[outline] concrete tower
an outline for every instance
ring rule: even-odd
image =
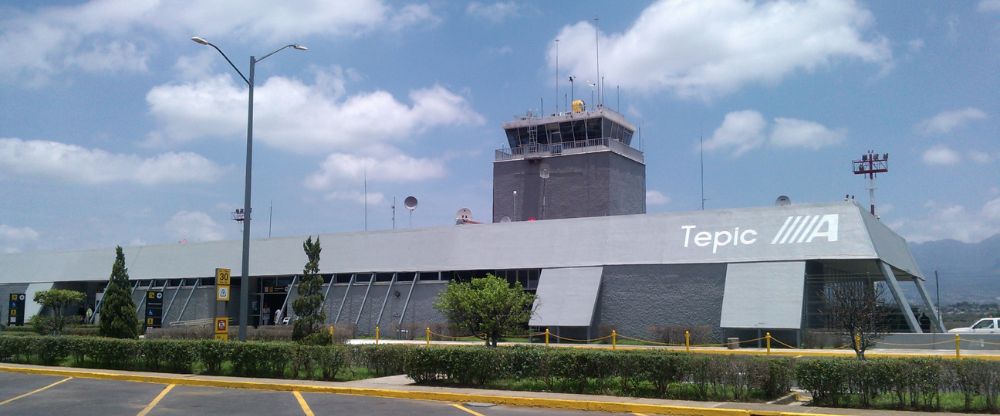
[[[602,106],[588,110],[582,100],[575,100],[571,111],[542,117],[528,115],[503,124],[510,148],[498,149],[495,154],[493,192],[493,222],[500,222],[506,217],[513,221],[518,221],[633,214],[645,214],[645,166],[643,153],[630,145],[635,129],[621,114]]]

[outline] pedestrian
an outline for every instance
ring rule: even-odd
[[[89,305],[88,306],[85,312],[85,318],[84,323],[92,323],[94,311]]]
[[[283,312],[281,308],[278,308],[275,313],[275,325],[279,325],[282,324],[282,312]]]

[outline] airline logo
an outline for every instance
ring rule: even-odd
[[[788,216],[770,243],[771,245],[782,244],[804,244],[819,240],[829,242],[837,242],[839,238],[839,214],[824,214],[820,215]],[[711,247],[714,255],[720,248],[729,246],[754,245],[758,240],[759,233],[756,229],[750,228],[735,227],[728,229],[711,231],[699,230],[696,225],[684,225],[680,227],[684,232],[684,238],[683,247],[687,248],[693,245],[699,247]]]
[[[789,216],[785,221],[771,242],[771,244],[788,244],[809,243],[818,238],[824,238],[829,242],[836,242],[839,238],[839,215],[835,214],[821,215]]]

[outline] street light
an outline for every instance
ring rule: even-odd
[[[250,227],[251,213],[251,187],[252,153],[253,103],[255,64],[287,48],[305,51],[307,47],[297,44],[290,44],[277,49],[258,59],[253,56],[250,57],[249,78],[245,76],[233,63],[220,48],[201,37],[195,36],[190,40],[202,45],[210,46],[219,52],[246,83],[249,87],[246,161],[243,230],[242,253],[242,265],[240,301],[239,340],[245,341],[246,337],[248,314],[249,258]]]

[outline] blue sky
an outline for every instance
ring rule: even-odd
[[[285,50],[257,65],[253,204],[256,210],[253,238],[268,237],[268,206],[273,206],[272,235],[280,236],[363,230],[363,176],[368,176],[368,230],[392,228],[390,202],[413,194],[421,201],[411,220],[414,227],[452,225],[456,209],[469,207],[477,219],[490,219],[493,150],[505,144],[500,124],[528,110],[554,112],[571,88],[566,77],[575,75],[575,96],[591,101],[591,82],[597,79],[594,45],[597,29],[606,102],[641,127],[641,145],[647,156],[648,212],[686,211],[700,208],[698,141],[705,138],[705,196],[708,209],[769,205],[782,193],[796,202],[828,202],[852,193],[867,204],[864,180],[851,174],[851,162],[869,149],[890,154],[890,173],[879,177],[877,196],[882,220],[913,242],[950,238],[975,243],[1000,231],[1000,1],[814,1],[502,2],[256,1],[171,2],[110,0],[85,2],[3,2],[0,14],[0,252],[56,250],[240,238],[240,229],[229,214],[242,205],[247,88],[216,51],[189,41],[196,34],[220,46],[244,72],[250,59],[289,43],[305,44],[309,51]],[[406,209],[397,209],[397,226],[409,227]]]

